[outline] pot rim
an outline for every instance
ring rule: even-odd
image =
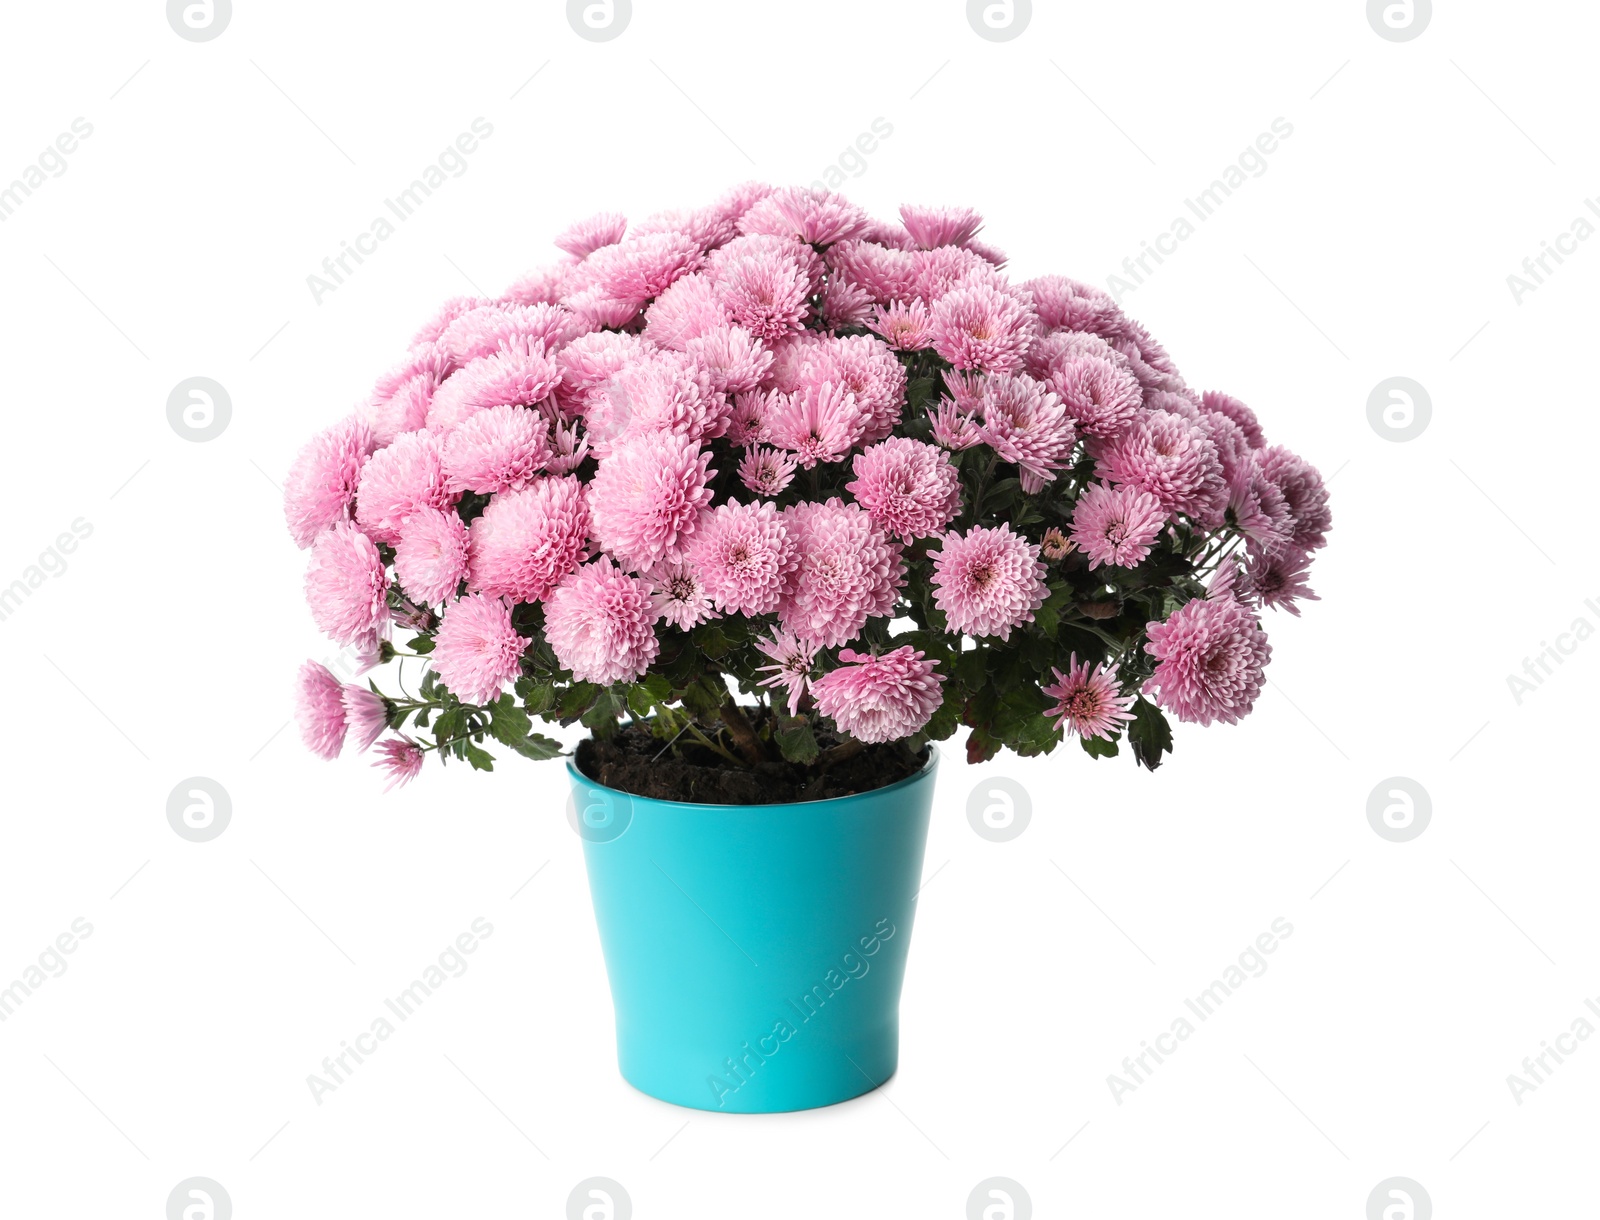
[[[931,777],[937,768],[941,753],[935,742],[926,743],[928,757],[924,765],[912,774],[892,784],[839,797],[793,802],[774,802],[752,805],[686,802],[637,795],[610,787],[588,776],[576,766],[576,751],[566,759],[566,768],[570,778],[632,802],[645,802],[674,809],[704,811],[809,809],[814,807],[839,805],[845,802],[858,801],[895,791]]]

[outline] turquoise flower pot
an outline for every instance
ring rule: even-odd
[[[898,1066],[898,1009],[932,802],[937,754],[933,748],[919,773],[885,788],[837,799],[761,806],[701,805],[635,797],[600,785],[568,763],[596,918],[614,1002],[620,1072],[629,1083],[648,1095],[685,1107],[733,1113],[768,1113],[829,1106],[882,1085]]]

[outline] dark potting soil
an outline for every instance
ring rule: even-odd
[[[761,805],[828,799],[856,794],[893,784],[917,772],[927,760],[927,750],[914,753],[902,743],[871,744],[842,758],[829,752],[842,744],[841,737],[817,725],[814,731],[821,752],[815,764],[801,765],[776,758],[749,766],[736,766],[709,749],[680,737],[670,750],[645,725],[633,723],[604,740],[589,738],[578,744],[576,764],[587,777],[610,788],[652,799],[706,804]],[[763,723],[754,722],[759,733]]]

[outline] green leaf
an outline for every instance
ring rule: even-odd
[[[1002,743],[982,729],[975,728],[970,734],[967,744],[967,759],[970,765],[988,761],[996,755],[1001,747]]]
[[[433,637],[420,634],[408,641],[409,648],[414,652],[425,655],[433,651],[435,644]]]
[[[586,682],[574,682],[559,694],[556,706],[560,717],[564,722],[580,718],[594,703],[601,693],[601,689],[597,684]]]
[[[613,734],[617,727],[617,722],[626,705],[625,698],[614,688],[599,688],[599,694],[593,705],[579,717],[579,721],[598,737],[607,737]]]
[[[1095,758],[1114,757],[1118,754],[1119,749],[1117,741],[1113,739],[1093,737],[1079,738],[1082,747],[1086,753]]]
[[[537,733],[533,733],[520,740],[505,743],[519,755],[533,760],[540,761],[560,756],[564,753],[560,742]]]
[[[512,745],[529,735],[532,726],[530,717],[516,702],[513,694],[502,694],[499,699],[490,705],[491,716],[490,731],[496,740],[507,745]]]
[[[642,683],[628,684],[626,691],[626,703],[629,711],[635,719],[641,720],[650,716],[656,701],[647,686]]]
[[[708,721],[714,719],[722,705],[729,697],[728,692],[721,682],[711,679],[703,678],[688,687],[682,697],[683,706],[699,717]]]
[[[1161,764],[1163,754],[1172,751],[1173,741],[1170,726],[1160,709],[1140,695],[1133,706],[1135,719],[1128,724],[1127,737],[1136,759],[1140,764],[1153,771]]]
[[[522,688],[522,682],[518,682],[518,688],[524,700],[526,709],[531,715],[545,716],[557,706],[559,693],[554,684],[531,679],[524,679],[528,684],[526,688]]]
[[[670,701],[674,689],[670,680],[660,673],[649,673],[640,684],[649,694],[653,702],[659,703]]]
[[[458,706],[440,713],[433,730],[436,738],[442,742],[460,736],[467,729],[467,715],[466,710]]]
[[[805,716],[788,716],[780,714],[774,734],[774,738],[783,756],[787,761],[808,765],[816,760],[820,752],[809,722]]]
[[[463,743],[465,755],[467,760],[475,770],[488,771],[493,771],[493,757],[482,748],[468,741]]]

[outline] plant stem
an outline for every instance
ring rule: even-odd
[[[765,751],[752,725],[737,704],[730,698],[722,704],[719,710],[720,719],[727,728],[740,754],[746,762],[753,766],[765,760]]]

